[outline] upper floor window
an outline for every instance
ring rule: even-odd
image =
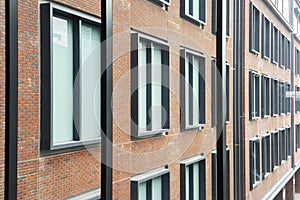
[[[252,190],[260,181],[260,142],[259,138],[254,138],[250,140],[250,189]]]
[[[250,11],[251,16],[250,19],[250,51],[257,54],[260,52],[260,12],[251,2]]]
[[[170,198],[170,174],[168,169],[164,168],[160,168],[160,169],[153,170],[143,174],[141,174],[131,178],[131,200],[169,200]]]
[[[270,38],[271,32],[271,24],[269,20],[264,16],[263,17],[263,58],[268,59],[270,59],[270,52],[271,36]]]
[[[273,25],[272,28],[272,61],[274,64],[278,64],[279,58],[279,32],[277,28]]]
[[[296,124],[295,127],[296,142],[296,150],[297,152],[300,148],[300,124]]]
[[[180,49],[180,59],[181,87],[181,125],[182,129],[186,129],[191,128],[198,127],[205,124],[205,99],[206,95],[205,88],[205,58],[202,54],[186,49]]]
[[[296,47],[295,49],[295,74],[299,76],[300,74],[300,52]]]
[[[287,157],[286,152],[286,138],[285,129],[283,129],[279,131],[279,164],[285,161]]]
[[[291,85],[288,83],[286,83],[286,89],[285,93],[286,103],[286,113],[289,114],[291,113],[291,102],[292,104],[291,98],[291,94],[292,96],[291,91],[292,93],[291,89]]]
[[[189,20],[199,25],[201,24],[205,24],[206,22],[206,0],[181,0],[181,16],[185,17]]]
[[[251,71],[249,74],[249,78],[250,92],[249,98],[250,102],[249,103],[250,107],[249,112],[250,110],[250,119],[255,119],[259,118],[260,114],[260,75],[256,73]]]
[[[298,113],[300,112],[300,87],[298,86],[296,86],[295,89],[295,112]]]
[[[217,30],[217,0],[212,0],[212,33],[215,34],[216,34]],[[229,37],[230,37],[230,17],[231,13],[230,0],[226,0],[226,36]]]
[[[270,82],[270,78],[267,76],[262,76],[262,115],[263,117],[267,117],[270,116],[270,85],[271,85]]]
[[[271,136],[272,138],[272,167],[274,171],[280,164],[279,161],[279,139],[278,132],[276,131],[274,132],[273,132]]]
[[[287,64],[286,69],[289,70],[291,69],[291,44],[289,40],[285,40],[287,41],[286,50],[286,55],[287,53],[286,58],[286,66]]]
[[[285,108],[285,84],[284,82],[280,81],[279,92],[279,106],[280,114],[283,115],[286,113]]]
[[[139,33],[131,33],[131,88],[132,94],[131,98],[132,136],[137,137],[150,136],[154,134],[159,134],[167,132],[169,128],[169,72],[169,46],[164,42]]]
[[[90,143],[99,142],[100,134],[100,65],[100,20],[85,14],[71,11],[67,12],[61,10],[54,4],[46,3],[41,5],[41,90],[41,128],[42,132],[41,141],[41,148],[45,150],[71,147]],[[53,12],[53,15],[48,14]]]
[[[192,199],[205,200],[206,198],[206,165],[205,158],[202,156],[197,156],[195,157],[189,158],[180,162],[180,195],[180,199],[183,200],[194,200]]]
[[[270,143],[270,135],[264,135],[266,136],[262,137],[262,178],[264,179],[268,176],[271,171],[271,157],[270,148],[271,150]]]
[[[279,85],[278,80],[274,79],[272,81],[272,114],[273,116],[277,116],[279,113]]]
[[[286,54],[286,37],[282,34],[280,34],[280,67],[285,68],[286,66],[286,59],[287,61]]]
[[[287,127],[286,130],[286,151],[287,157],[291,156],[292,154],[292,150],[291,145],[292,141],[291,140],[291,131],[290,127]]]

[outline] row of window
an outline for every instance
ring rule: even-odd
[[[265,117],[276,116],[291,113],[291,96],[289,95],[291,91],[291,87],[289,83],[285,83],[284,81],[280,81],[276,79],[273,79],[268,76],[264,75],[260,75],[256,72],[250,71],[249,74],[249,81],[250,89],[249,87],[250,94],[249,101],[250,111],[249,115],[250,119],[256,119],[260,117],[260,116]],[[296,103],[300,103],[297,100]]]
[[[291,143],[291,132],[290,127],[277,131],[273,131],[270,136],[270,134],[266,134],[262,136],[261,140],[257,137],[250,139],[250,189],[252,190],[261,180],[261,176],[263,180],[264,179],[273,171],[281,165],[281,163],[288,159],[292,152]],[[260,154],[263,157],[260,160]],[[262,176],[260,175],[262,171]],[[300,125],[299,130],[300,132]]]
[[[170,199],[170,172],[168,168],[160,168],[146,173],[135,176],[131,178],[131,200],[166,200]],[[180,161],[180,199],[183,200],[206,200],[206,160],[204,156],[196,156]],[[218,192],[217,191],[217,170],[216,166],[217,160],[216,155],[216,151],[212,151],[212,198],[213,200],[217,199]],[[227,195],[228,195],[227,199],[230,199],[230,171],[229,164],[230,158],[229,149],[227,149],[226,154],[227,181],[226,185]]]
[[[250,51],[253,53],[258,54],[261,52],[261,57],[267,60],[271,60],[275,64],[279,64],[280,67],[287,69],[291,69],[291,44],[289,40],[275,27],[265,15],[261,16],[260,12],[257,7],[252,4],[251,3],[250,10],[251,8],[250,27],[251,32],[250,37]]]

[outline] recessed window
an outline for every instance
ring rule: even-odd
[[[254,138],[250,140],[250,190],[252,190],[260,181],[260,143],[259,138]]]
[[[252,95],[249,95],[250,103],[249,101],[250,109],[250,119],[255,119],[259,118],[260,114],[260,75],[254,72],[250,72],[249,74],[250,88],[250,94]]]
[[[169,200],[170,198],[170,179],[169,170],[164,168],[159,169],[155,170],[142,174],[141,174],[131,178],[131,200]]]
[[[286,69],[289,70],[291,69],[291,44],[289,40],[285,40],[287,41],[286,49],[287,47],[286,52],[287,55],[286,56],[286,62],[287,64]]]
[[[151,37],[138,33],[131,33],[131,86],[132,94],[131,98],[132,136],[137,137],[150,136],[155,134],[159,134],[167,132],[169,128],[169,72],[169,48],[167,44],[159,40],[154,39]]]
[[[258,54],[260,51],[260,11],[252,4],[251,3],[250,10],[251,15],[250,20],[250,28],[251,32],[250,44],[250,51],[256,54]]]
[[[271,151],[270,140],[270,135],[265,135],[267,136],[262,137],[262,178],[265,179],[271,171],[271,156],[270,149]]]
[[[217,31],[217,0],[212,0],[212,33],[215,35]],[[230,37],[230,13],[231,15],[230,10],[230,0],[226,0],[226,36],[229,37]]]
[[[264,16],[263,17],[263,58],[268,59],[270,59],[270,44],[271,44],[270,40],[271,36],[270,38],[271,30],[271,24],[269,20]]]
[[[274,26],[272,26],[272,61],[274,64],[278,64],[279,58],[279,33],[278,29]]]
[[[205,200],[206,198],[206,171],[205,158],[202,156],[197,156],[181,161],[180,168],[180,184],[181,182],[180,191],[180,199],[183,200],[194,200],[192,199]]]
[[[295,112],[298,113],[300,112],[300,87],[298,86],[296,86],[295,89]]]
[[[202,54],[192,51],[185,49],[181,49],[180,53],[181,65],[180,69],[181,75],[181,123],[182,129],[187,129],[191,128],[198,127],[205,124],[205,98],[206,94],[205,89],[205,58]]]
[[[277,116],[279,112],[279,85],[278,80],[274,79],[272,81],[272,114],[273,116]]]
[[[272,138],[272,167],[274,171],[279,165],[279,138],[277,130],[276,132],[273,132],[271,136]]]
[[[270,78],[266,76],[262,76],[262,115],[263,117],[267,117],[270,116],[270,93],[271,95],[270,90]]]
[[[192,22],[193,22],[199,25],[201,24],[205,24],[206,22],[206,0],[181,0],[181,15]]]
[[[285,108],[285,83],[281,81],[279,87],[279,106],[280,114],[283,115],[286,113]]]
[[[280,67],[285,68],[286,66],[286,39],[284,35],[282,34],[280,34]]]
[[[279,164],[286,160],[287,157],[286,152],[286,137],[285,130],[280,130],[279,133]]]
[[[300,124],[296,124],[295,126],[296,140],[296,150],[297,152],[300,148]]]
[[[218,199],[217,182],[217,154],[216,150],[213,150],[211,155],[212,155],[212,191],[212,200],[216,200]],[[226,150],[226,170],[227,174],[226,191],[226,199],[230,199],[230,150],[228,147]]]
[[[286,97],[286,113],[289,114],[291,113],[291,104],[292,102],[291,97],[292,93],[291,95],[292,91],[291,90],[291,86],[288,82],[286,85],[285,99]]]
[[[83,145],[83,142],[90,143],[94,143],[99,142],[100,134],[100,65],[100,20],[84,14],[80,17],[78,13],[74,14],[57,9],[54,4],[41,4],[41,88],[41,116],[42,120],[41,125],[42,135],[41,140],[41,148],[44,150],[63,148]],[[53,15],[48,15],[53,12]]]
[[[291,138],[291,131],[290,127],[287,127],[286,130],[286,153],[288,157],[292,155],[292,151],[291,144],[292,143]]]
[[[296,47],[295,49],[295,73],[296,75],[300,75],[300,52]]]

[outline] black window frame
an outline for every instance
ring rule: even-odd
[[[250,156],[249,154],[250,162],[249,170],[250,180],[250,190],[253,190],[259,184],[261,180],[260,165],[260,141],[259,137],[254,137],[249,140],[249,148]],[[255,150],[257,151],[254,151],[254,147],[255,145]],[[254,160],[255,158],[255,163],[254,164]],[[254,156],[255,154],[255,157]]]
[[[280,165],[286,161],[287,160],[286,147],[286,134],[285,129],[280,129],[279,132],[279,165]]]
[[[181,129],[182,131],[195,128],[199,128],[205,126],[206,122],[206,57],[202,53],[186,48],[181,48],[180,51],[180,106],[180,113],[181,119],[180,117]],[[189,81],[188,85],[189,91],[186,91],[186,81],[185,76],[186,78],[185,70],[186,60],[189,55],[193,58],[196,57],[200,60],[199,67],[199,74],[198,78],[199,82],[198,84],[199,90],[199,100],[198,104],[199,108],[199,115],[198,124],[194,125],[195,124],[190,124],[193,119],[192,112],[193,114],[193,103],[190,102],[193,100],[193,93],[192,89],[193,83]],[[189,124],[186,124],[186,106],[190,107],[189,108]],[[189,62],[189,72],[191,72],[190,68],[193,68],[193,64]],[[186,102],[186,96],[188,92],[189,97],[189,103]],[[191,80],[191,75],[194,75],[189,73],[189,79]]]
[[[279,53],[280,51],[279,56],[280,54],[279,59],[279,66],[284,69],[286,68],[286,40],[287,40],[285,36],[281,33],[280,35],[279,46]]]
[[[187,13],[192,11],[187,11],[186,6],[186,1],[192,1],[190,0],[180,0],[180,16],[185,19],[192,23],[193,23],[199,26],[202,25],[202,26],[206,25],[207,9],[207,0],[199,0],[199,19]]]
[[[73,120],[73,139],[72,141],[55,144],[53,140],[52,123],[52,81],[53,59],[53,38],[52,40],[53,32],[53,18],[56,17],[72,20],[73,24],[73,70],[74,68],[73,77],[73,85],[80,68],[80,33],[81,35],[80,28],[81,24],[88,24],[92,26],[98,27],[101,32],[101,19],[96,17],[53,3],[40,3],[40,21],[41,29],[40,33],[41,49],[41,110],[40,114],[41,120],[41,125],[40,129],[42,133],[40,139],[40,149],[42,154],[46,154],[56,152],[60,153],[67,151],[73,151],[79,148],[85,148],[91,145],[100,144],[101,140],[101,136],[93,139],[81,140],[75,124],[76,118],[75,116]],[[74,88],[74,90],[79,90],[79,88]]]
[[[262,76],[258,73],[253,71],[250,71],[249,74],[249,94],[252,93],[254,94],[250,95],[249,96],[249,119],[251,120],[255,120],[260,118],[260,93],[261,88],[260,83],[260,76]]]
[[[279,111],[280,115],[285,115],[286,113],[286,106],[285,91],[286,91],[285,86],[286,85],[285,82],[281,81],[279,81]]]
[[[277,27],[273,24],[272,27],[272,43],[271,41],[272,47],[272,63],[277,65],[279,62],[279,37],[280,33]]]
[[[272,109],[272,116],[275,117],[279,115],[279,81],[276,79],[272,79],[271,89],[272,95],[272,103],[271,101]]]
[[[271,116],[271,79],[270,77],[266,75],[262,75],[262,80],[261,84],[262,88],[261,87],[262,95],[261,103],[262,107],[261,109],[262,111],[262,117],[267,118]]]
[[[272,170],[274,171],[279,167],[281,163],[279,161],[279,135],[278,131],[273,131],[271,135],[272,143],[271,147],[272,157]]]
[[[286,41],[286,70],[291,70],[291,43],[287,38]]]
[[[250,23],[249,21],[250,27],[250,43],[249,41],[250,47],[250,52],[256,54],[257,56],[260,52],[260,40],[261,34],[260,36],[261,30],[261,26],[260,28],[261,20],[260,15],[260,11],[251,1],[250,6]],[[258,29],[257,31],[255,30]],[[258,19],[258,23],[257,21]]]
[[[291,143],[292,145],[291,134],[291,129],[290,127],[286,127],[285,132],[286,130],[286,151],[287,159],[289,159],[292,155],[292,147]]]
[[[290,83],[286,83],[285,97],[286,101],[286,112],[287,116],[289,114],[291,114],[291,106],[292,102],[291,93],[292,92],[291,89],[291,85]]]
[[[263,180],[266,179],[271,172],[271,138],[270,134],[266,134],[264,135],[263,135],[261,140],[262,142],[262,161],[262,178]]]
[[[169,46],[167,42],[145,34],[133,31],[131,33],[131,99],[131,139],[140,139],[157,136],[158,135],[166,134],[170,129],[170,76],[169,72],[170,68],[170,55]],[[161,48],[161,67],[162,65],[161,74],[161,104],[165,111],[166,115],[164,119],[164,112],[161,113],[162,125],[161,129],[157,130],[152,130],[151,121],[152,117],[150,115],[146,115],[146,120],[147,130],[142,132],[139,131],[138,120],[138,84],[138,72],[139,62],[138,64],[139,52],[140,46],[139,45],[140,41],[144,41],[147,43],[146,56],[147,61],[146,65],[147,69],[147,91],[146,95],[147,103],[146,103],[149,113],[152,105],[151,103],[152,95],[151,89],[152,83],[151,84],[152,64],[152,54],[151,45],[155,44]]]
[[[180,164],[180,199],[183,200],[193,200],[194,198],[193,194],[194,196],[193,173],[193,165],[198,163],[199,165],[199,196],[200,200],[205,200],[206,198],[206,160],[204,156],[200,155],[199,156],[195,156],[181,161]],[[189,167],[189,194],[189,199],[186,199],[186,168]]]
[[[230,23],[231,7],[230,0],[226,0],[226,37],[227,39],[230,38],[231,34],[230,36],[231,31],[230,26],[231,25]],[[217,0],[212,0],[212,34],[215,35],[216,35],[217,29]]]
[[[262,39],[262,57],[267,60],[270,60],[271,56],[271,23],[269,19],[263,14],[262,17],[262,34],[263,32]],[[268,35],[267,33],[268,30]]]
[[[131,177],[130,184],[130,188],[131,200],[137,200],[140,198],[138,197],[139,191],[139,185],[146,182],[147,186],[146,194],[147,198],[147,200],[151,200],[152,199],[151,194],[152,190],[151,183],[153,179],[160,177],[162,178],[162,199],[165,200],[170,200],[170,172],[168,168],[161,168],[153,170],[152,170],[148,172]]]

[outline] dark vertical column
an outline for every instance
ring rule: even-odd
[[[5,200],[13,200],[17,198],[17,143],[18,111],[18,19],[17,0],[6,0],[5,2],[6,28],[6,80],[5,113],[6,111],[5,128]]]
[[[102,20],[101,39],[101,97],[101,155],[101,199],[108,200],[112,200],[112,144],[113,140],[112,125],[112,65],[113,67],[112,60],[112,0],[101,0],[101,16]]]
[[[218,200],[226,200],[226,185],[227,181],[226,170],[226,121],[225,117],[226,115],[225,97],[226,91],[225,93],[226,83],[226,0],[217,0],[217,34],[216,32],[217,39],[216,45],[217,75],[217,132],[216,136],[217,142],[217,175],[218,179],[217,184],[217,190]]]
[[[244,105],[245,101],[244,96],[244,68],[243,70],[244,62],[244,8],[244,0],[234,0],[234,32],[233,36],[234,42],[234,69],[234,80],[233,91],[234,93],[233,98],[234,103],[233,110],[234,108],[233,123],[233,131],[234,153],[234,200],[240,200],[245,198],[245,189],[244,185],[245,183],[244,158],[245,154],[244,149],[244,114]]]

